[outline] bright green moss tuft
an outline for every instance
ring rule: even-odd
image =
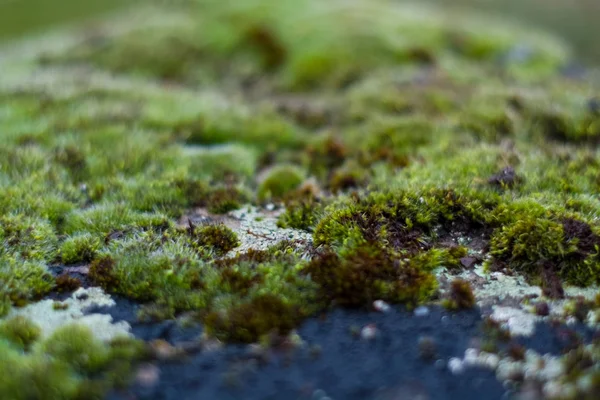
[[[84,233],[90,233],[99,237],[103,237],[117,231],[125,231],[138,228],[159,230],[167,228],[171,223],[167,217],[158,213],[142,213],[133,211],[127,204],[117,202],[115,203],[106,203],[95,206],[88,209],[75,211],[67,216],[65,224],[65,232],[69,234]]]
[[[305,178],[303,171],[298,167],[291,165],[278,165],[269,170],[259,186],[258,191],[258,198],[261,200],[281,200],[287,195],[299,187]]]
[[[67,238],[63,243],[60,249],[60,253],[61,259],[64,264],[72,264],[80,262],[88,262],[92,260],[100,247],[100,240],[88,233],[84,233]]]
[[[28,351],[33,343],[40,337],[41,331],[39,327],[26,318],[21,316],[17,316],[0,323],[0,338],[7,340],[14,346],[23,350]]]
[[[292,199],[287,202],[285,212],[279,216],[277,223],[279,227],[299,229],[309,231],[313,230],[321,216],[323,207],[312,193],[305,194],[297,192],[297,196],[292,196]]]
[[[545,218],[536,217],[535,214],[518,214],[513,216],[514,220],[500,229],[492,236],[490,253],[493,257],[489,265],[495,268],[503,268],[509,266],[514,269],[520,270],[544,284],[553,276],[557,276],[566,282],[577,285],[584,286],[600,283],[600,261],[598,257],[600,250],[600,238],[588,223],[571,217],[549,216]]]
[[[26,260],[39,261],[49,261],[53,259],[56,253],[57,245],[58,241],[54,230],[48,222],[41,219],[36,219],[20,215],[5,215],[0,218],[0,241],[3,245],[0,248],[0,254],[13,254]]]
[[[8,311],[6,304],[13,304],[19,306],[23,306],[28,302],[39,298],[49,292],[52,288],[54,284],[54,279],[42,263],[4,256],[0,256],[0,298],[5,303],[4,312]]]
[[[92,375],[105,367],[109,360],[109,353],[106,347],[94,337],[90,329],[86,327],[77,325],[72,325],[59,328],[43,343],[41,350],[48,355],[56,359],[69,364],[76,370]]]

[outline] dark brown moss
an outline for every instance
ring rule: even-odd
[[[481,328],[485,338],[489,341],[496,343],[497,342],[507,342],[511,339],[510,331],[502,327],[500,323],[494,320],[489,317],[483,319]]]
[[[217,255],[223,255],[238,246],[239,242],[235,233],[223,224],[216,224],[214,225],[205,225],[197,227],[191,227],[190,233],[197,245],[213,249]]]
[[[521,361],[525,359],[526,348],[523,346],[517,343],[511,343],[508,347],[508,355],[514,360]]]
[[[364,186],[368,180],[365,172],[363,168],[354,168],[354,169],[342,167],[333,170],[327,185],[330,190],[334,193],[336,193]]]
[[[444,307],[455,310],[458,309],[467,309],[471,308],[475,306],[475,297],[472,290],[471,285],[467,281],[460,279],[454,279],[451,283],[448,300],[447,298],[444,302]]]
[[[70,276],[67,274],[63,274],[56,277],[55,282],[55,290],[58,292],[69,292],[73,291],[77,289],[81,286],[81,281],[77,278]]]
[[[595,252],[596,246],[600,246],[600,237],[594,234],[589,224],[579,220],[571,218],[565,218],[562,222],[565,240],[568,243],[573,243],[577,246],[578,252],[570,254],[570,257],[575,257],[583,259],[587,257],[591,253]]]
[[[322,296],[327,300],[340,305],[353,307],[370,305],[376,299],[393,302],[404,302],[415,304],[427,297],[435,286],[434,279],[429,273],[421,270],[409,262],[402,263],[399,259],[385,250],[372,245],[365,245],[356,249],[349,254],[343,257],[329,251],[319,255],[311,260],[305,270],[320,287]]]
[[[92,262],[89,268],[89,272],[88,276],[93,283],[102,287],[107,290],[111,290],[118,285],[117,278],[113,275],[113,270],[115,266],[115,262],[113,258],[109,256],[104,256],[97,259]]]
[[[280,67],[285,61],[287,57],[287,53],[286,49],[273,31],[267,26],[253,26],[248,29],[246,33],[246,37],[249,43],[260,55],[262,60],[263,68],[268,71],[274,70]]]
[[[342,140],[342,139],[336,136],[330,135],[322,142],[308,145],[305,150],[305,153],[309,161],[310,169],[311,173],[315,174],[321,178],[326,178],[330,171],[342,165],[349,155],[349,150]]]
[[[279,335],[286,335],[296,326],[299,321],[306,317],[296,306],[284,303],[280,298],[270,294],[263,294],[255,297],[249,301],[231,309],[224,313],[212,312],[203,317],[208,334],[222,340],[249,343],[258,341],[262,336],[274,332]]]
[[[543,134],[550,139],[562,142],[581,143],[597,143],[600,139],[600,125],[598,122],[599,116],[589,113],[579,121],[572,121],[566,116],[551,112],[536,114],[533,119],[535,124],[540,127]]]
[[[553,299],[560,299],[564,298],[564,291],[560,277],[558,275],[554,269],[553,264],[547,261],[541,262],[540,274],[542,285],[541,285],[543,293],[546,296]]]
[[[550,314],[550,310],[549,306],[547,302],[539,302],[535,304],[535,313],[540,316],[547,316]]]
[[[236,295],[245,296],[252,287],[262,282],[262,277],[257,273],[249,269],[244,271],[230,267],[225,267],[220,272],[220,283],[236,294]]]

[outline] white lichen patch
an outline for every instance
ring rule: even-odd
[[[541,296],[542,292],[541,288],[528,284],[523,276],[517,275],[512,276],[504,274],[500,272],[487,273],[481,265],[477,265],[473,270],[462,271],[457,277],[467,281],[471,284],[478,306],[484,306],[494,304],[502,304],[506,302],[531,296]],[[455,277],[446,273],[439,276],[450,280]]]
[[[497,354],[489,353],[474,348],[470,348],[465,351],[464,359],[456,359],[455,363],[460,363],[463,368],[476,367],[489,369],[494,371],[498,380],[502,382],[527,381],[533,381],[543,383],[545,395],[549,398],[559,397],[561,393],[564,393],[564,385],[560,382],[560,378],[564,375],[564,366],[561,357],[554,356],[547,354],[542,355],[532,350],[526,350],[523,360],[516,360],[510,357],[500,358]]]
[[[535,315],[519,309],[511,307],[494,306],[493,311],[490,317],[495,321],[501,323],[505,328],[509,330],[512,336],[531,336],[535,330],[535,325],[539,317]]]
[[[312,241],[311,233],[295,229],[283,228],[277,227],[277,219],[283,210],[262,210],[251,206],[247,206],[228,214],[233,219],[223,222],[236,233],[241,244],[236,248],[230,252],[229,256],[233,256],[237,253],[243,253],[251,249],[260,250],[264,250],[285,240],[292,241],[300,247],[309,245]]]
[[[67,324],[74,323],[81,324],[89,327],[98,340],[107,341],[119,336],[131,336],[129,324],[125,321],[113,322],[111,315],[93,313],[85,315],[85,310],[92,306],[104,306],[111,307],[115,305],[115,301],[100,288],[94,287],[90,288],[80,288],[73,293],[71,297],[60,303],[60,307],[55,307],[55,300],[45,300],[20,308],[13,308],[7,317],[22,316],[27,318],[39,326],[42,332],[42,337],[48,337],[57,329]]]

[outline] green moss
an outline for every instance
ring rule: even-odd
[[[325,253],[312,260],[304,270],[320,287],[321,295],[337,304],[349,306],[358,306],[367,305],[378,299],[393,302],[405,302],[413,305],[427,299],[437,287],[437,283],[433,275],[428,272],[433,267],[419,258],[412,261],[405,261],[395,257],[393,253],[377,248],[372,244],[361,246],[345,256],[341,257],[331,252]]]
[[[75,369],[90,374],[94,374],[103,368],[109,360],[109,353],[106,348],[95,338],[89,328],[77,325],[63,327],[56,330],[43,344],[41,350],[48,355],[60,361],[68,363]]]
[[[20,215],[5,215],[0,218],[0,240],[3,244],[0,253],[13,254],[28,260],[37,261],[49,260],[53,259],[56,253],[57,243],[57,238],[54,230],[48,222],[41,219],[36,219]]]
[[[28,351],[31,346],[41,335],[41,331],[39,327],[26,318],[21,316],[17,316],[4,321],[0,325],[0,337],[10,342],[14,346],[23,350]]]
[[[238,256],[232,259],[216,262],[219,269],[219,275],[217,283],[221,289],[212,300],[210,310],[203,319],[210,334],[224,340],[243,342],[257,342],[262,336],[272,333],[284,335],[296,326],[300,321],[316,312],[324,305],[316,299],[316,285],[301,272],[302,265],[294,254],[274,249],[269,252],[252,251]]]
[[[169,226],[171,221],[165,216],[158,213],[142,213],[134,211],[124,203],[115,202],[102,204],[83,210],[79,210],[72,213],[67,216],[65,224],[65,232],[69,234],[86,233],[101,237],[117,231],[125,231],[138,228],[159,230]]]
[[[491,267],[502,268],[507,266],[523,272],[538,281],[548,279],[547,274],[556,275],[566,282],[577,285],[587,286],[598,282],[600,266],[598,262],[598,254],[600,247],[600,238],[588,223],[569,216],[561,216],[545,210],[536,204],[529,207],[508,209],[501,214],[510,213],[510,222],[497,229],[491,239],[490,246],[490,253],[494,258],[487,264]]]
[[[200,246],[207,247],[214,251],[218,255],[223,255],[236,247],[240,244],[235,233],[230,229],[224,225],[208,225],[193,227],[190,228],[190,234],[195,243]]]
[[[312,231],[316,225],[321,216],[323,207],[312,193],[305,194],[301,193],[297,193],[298,196],[291,196],[294,200],[289,200],[286,205],[286,209],[284,213],[280,215],[277,221],[277,226],[284,228],[291,228]]]
[[[131,375],[131,365],[144,357],[144,351],[139,342],[127,338],[117,339],[108,344],[98,341],[87,327],[76,325],[67,325],[60,328],[46,339],[42,340],[39,334],[39,328],[26,319],[18,316],[1,324],[0,343],[0,357],[3,361],[0,366],[0,372],[7,374],[10,372],[11,379],[0,379],[0,394],[1,398],[20,399],[59,399],[102,398],[109,389],[127,382]]]
[[[435,295],[437,270],[460,270],[464,256],[487,260],[487,267],[526,275],[531,281],[560,296],[563,283],[588,285],[599,282],[600,152],[592,148],[598,134],[598,91],[595,82],[564,79],[560,73],[569,51],[552,38],[495,21],[427,6],[377,0],[290,1],[245,0],[236,2],[194,1],[148,11],[148,17],[99,28],[101,40],[63,41],[60,50],[46,43],[29,60],[6,54],[0,81],[0,315],[47,294],[50,290],[69,291],[80,282],[66,274],[54,278],[46,268],[53,263],[89,263],[90,283],[143,304],[141,318],[164,319],[189,311],[203,319],[213,335],[225,340],[254,341],[274,330],[284,334],[305,318],[333,304],[362,307],[377,299],[414,305]],[[73,356],[21,354],[3,340],[1,352],[18,366],[14,381],[38,380],[48,396],[89,398],[117,382],[126,364],[114,361],[111,351],[123,352],[121,360],[128,359],[129,345],[90,348],[89,365]],[[252,251],[225,258],[239,243],[234,233],[220,225],[183,228],[178,225],[199,213],[221,214],[266,202],[283,202],[286,207],[278,226],[312,231],[313,243],[285,241],[266,251]],[[74,354],[87,334],[73,331],[55,341]],[[11,385],[3,398],[43,398],[44,394],[18,392]],[[457,286],[452,307],[465,307],[466,288]],[[50,367],[62,384],[52,389],[41,372]],[[72,79],[75,64],[83,66],[81,79]],[[231,222],[233,215],[209,218]]]
[[[266,200],[282,200],[285,196],[289,194],[294,190],[298,188],[305,178],[303,171],[298,167],[291,165],[278,165],[269,170],[264,178],[261,182],[258,189],[258,198],[263,201]]]
[[[66,239],[61,246],[60,251],[61,259],[64,264],[72,264],[80,262],[88,262],[92,260],[100,247],[100,240],[88,233],[84,233],[73,236]]]
[[[207,194],[205,202],[208,210],[213,213],[219,214],[223,214],[240,208],[248,199],[246,192],[235,187],[220,187],[216,186],[210,190]]]
[[[38,262],[26,261],[22,259],[0,256],[0,296],[5,303],[4,312],[8,311],[5,305],[11,303],[15,305],[21,306],[32,300],[37,299],[50,291],[54,284],[54,280],[44,265]]]
[[[385,1],[361,2],[350,6],[337,0],[319,8],[313,0],[304,0],[300,2],[282,1],[265,9],[265,0],[249,0],[241,3],[224,5],[203,1],[195,2],[195,20],[179,19],[177,24],[165,24],[157,29],[144,28],[111,40],[101,48],[85,45],[62,59],[89,60],[118,72],[126,71],[162,79],[176,80],[191,83],[202,83],[208,79],[252,77],[262,74],[276,76],[279,84],[289,88],[310,88],[324,85],[338,87],[371,71],[394,63],[430,65],[451,56],[489,63],[504,56],[506,70],[521,76],[528,76],[533,73],[547,74],[565,58],[565,52],[558,43],[541,40],[515,27],[508,30],[498,29],[498,23],[454,16],[449,24],[441,11],[430,7],[399,4],[391,6]],[[510,58],[510,52],[515,44],[524,42],[532,47],[531,56],[524,60]],[[231,69],[218,69],[230,58]],[[397,40],[389,40],[390,32],[395,32]],[[334,12],[337,17],[335,23],[331,25],[331,16]],[[150,39],[154,46],[149,46],[141,38]],[[369,26],[381,26],[374,33]],[[171,61],[175,59],[186,60],[178,64]],[[133,53],[136,61],[127,62]]]

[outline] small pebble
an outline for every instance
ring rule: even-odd
[[[382,300],[377,300],[373,302],[373,308],[377,311],[385,313],[390,311],[391,309],[390,305],[384,301]]]
[[[140,366],[137,371],[135,376],[135,380],[140,386],[149,387],[154,386],[158,382],[160,374],[160,370],[157,366],[150,364],[145,364],[147,365]]]
[[[456,375],[460,374],[464,371],[464,367],[463,362],[458,358],[454,357],[449,360],[448,364],[448,368],[451,372],[452,374]]]
[[[364,326],[361,331],[361,338],[365,340],[371,340],[375,338],[377,334],[377,329],[375,324],[369,324],[365,326]]]
[[[429,311],[428,307],[424,306],[420,306],[416,308],[415,307],[414,314],[415,316],[420,317],[424,317],[428,315],[429,315]]]

